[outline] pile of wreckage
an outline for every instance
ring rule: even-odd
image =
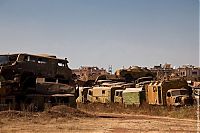
[[[72,70],[68,67],[68,63],[67,59],[60,59],[55,56],[47,55],[34,55],[22,53],[18,54],[10,54],[0,55],[0,110],[15,109],[22,110],[24,109],[34,111],[44,110],[46,107],[63,104],[76,108],[77,103],[85,103],[89,102],[94,103],[96,102],[101,103],[117,103],[125,106],[130,106],[134,105],[139,106],[144,103],[155,105],[179,106],[188,105],[192,105],[194,101],[199,102],[199,100],[193,100],[199,98],[200,88],[199,84],[191,82],[190,83],[183,79],[175,79],[155,80],[155,73],[153,73],[146,68],[132,67],[125,69],[117,70],[114,75],[99,75],[93,82],[91,86],[80,86],[73,77]]]
[[[98,78],[95,82],[93,86],[87,87],[77,87],[79,92],[79,96],[77,99],[77,103],[88,103],[86,102],[95,103],[115,103],[123,105],[124,107],[131,106],[139,106],[145,103],[152,105],[176,106],[194,105],[193,104],[195,100],[193,90],[194,87],[191,87],[186,80],[179,78],[156,80],[151,73],[147,70],[141,72],[141,71],[132,70],[132,71],[121,70],[116,72],[118,76],[117,80],[106,78]],[[125,80],[123,81],[119,81],[120,74]],[[135,73],[136,77],[133,77]]]
[[[0,110],[15,109],[22,110],[24,109],[37,111],[42,110],[47,107],[60,104],[64,104],[68,105],[72,107],[76,107],[76,98],[75,85],[72,79],[72,70],[68,67],[67,63],[68,63],[67,59],[59,59],[55,56],[47,55],[34,55],[21,53],[19,54],[10,54],[0,55]]]

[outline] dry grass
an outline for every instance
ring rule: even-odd
[[[145,105],[138,107],[134,106],[128,107],[126,108],[121,105],[115,104],[101,104],[97,103],[93,104],[89,103],[90,104],[78,104],[78,108],[86,112],[97,113],[111,113],[130,114],[143,115],[158,116],[162,116],[175,118],[188,119],[194,119],[198,118],[196,117],[197,111],[196,106],[192,106],[176,107],[157,106],[149,105]]]
[[[96,117],[96,116],[89,114],[74,108],[69,107],[65,105],[58,105],[60,106],[55,106],[49,109],[42,112],[38,112],[22,111],[11,110],[5,111],[0,111],[0,119],[5,119],[9,121],[16,120],[23,121],[30,120],[35,123],[38,123],[40,121],[48,121],[53,119],[57,119],[56,120],[61,118],[68,119],[85,118],[91,118]],[[0,121],[0,125],[2,124]]]
[[[73,118],[90,117],[92,118],[97,116],[91,114],[100,113],[110,113],[127,114],[140,115],[161,116],[184,119],[192,119],[196,120],[197,118],[197,110],[196,106],[173,107],[157,106],[145,105],[138,107],[134,106],[128,107],[126,108],[121,105],[115,104],[104,104],[94,103],[90,103],[88,104],[78,104],[78,109],[71,108],[65,105],[55,106],[42,112],[38,112],[20,111],[16,111],[12,110],[8,111],[1,111],[0,114],[0,118],[17,119],[35,119],[39,118],[41,119],[48,120],[53,118],[57,119],[58,118],[62,118],[71,119]]]

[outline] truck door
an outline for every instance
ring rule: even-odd
[[[161,88],[162,87],[158,86],[158,99],[159,105],[162,104],[162,97]]]

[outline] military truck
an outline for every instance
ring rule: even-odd
[[[173,80],[155,81],[151,82],[145,89],[146,95],[146,100],[148,104],[157,105],[169,105],[167,106],[174,105],[184,105],[193,104],[193,100],[191,97],[191,89],[188,85],[186,80],[180,79],[171,79]],[[180,100],[180,96],[181,98],[183,100]],[[185,95],[180,95],[183,94]],[[183,89],[184,88],[186,89]]]
[[[116,90],[120,90],[125,89],[120,86],[112,86],[110,87],[94,87],[90,89],[88,89],[87,100],[92,103],[114,103],[114,99],[115,93]]]
[[[72,71],[69,68],[67,64],[68,63],[67,59],[59,59],[55,57],[57,56],[45,55],[40,55],[20,54],[9,54],[7,55],[0,55],[0,75],[6,80],[20,80],[20,82],[30,80],[30,78],[43,77],[48,78],[52,80],[58,79],[62,82],[69,83],[71,79],[72,75]]]
[[[47,82],[52,85],[55,84],[66,84],[73,87],[72,72],[70,68],[69,68],[67,64],[68,62],[66,58],[64,59],[59,59],[55,57],[57,56],[47,55],[34,55],[22,53],[18,53],[20,54],[8,54],[0,55],[0,105],[0,109],[2,109],[1,107],[8,107],[19,108],[21,104],[25,104],[24,103],[29,96],[29,102],[31,98],[32,97],[38,97],[39,95],[43,98],[46,94],[48,98],[49,96],[61,93],[63,94],[63,90],[62,89],[58,89],[58,90],[54,92],[51,90],[43,88],[38,89],[38,85],[36,82],[38,78],[45,80],[42,82]],[[67,88],[66,85],[65,88]],[[59,97],[61,97],[60,94]]]
[[[123,103],[125,107],[130,106],[140,106],[145,100],[145,90],[144,92],[143,88],[126,88],[122,93]]]
[[[179,88],[181,89],[171,89],[167,91],[166,98],[167,106],[178,106],[191,105],[193,101],[193,98],[189,95],[189,91],[188,90],[184,88]]]

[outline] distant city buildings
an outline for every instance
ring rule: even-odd
[[[159,80],[164,80],[172,78],[183,78],[187,80],[196,81],[200,81],[200,67],[196,67],[191,65],[184,65],[180,67],[176,68],[173,68],[171,64],[166,63],[166,64],[163,65],[161,64],[148,69],[146,67],[132,66],[130,68],[126,69],[122,69],[120,72],[118,69],[115,73],[116,77],[117,76],[121,75],[126,77],[127,75],[130,76],[129,71],[138,72],[144,69],[145,70],[149,70],[156,75],[156,79]],[[108,72],[107,73],[106,69],[95,67],[86,66],[82,66],[78,69],[73,69],[72,72],[76,75],[76,79],[83,81],[95,80],[98,76],[103,75],[111,75],[112,71],[111,70],[111,66],[108,70]],[[133,74],[132,77],[138,76],[138,74]],[[140,76],[142,76],[143,72]],[[127,72],[124,71],[126,70]]]
[[[178,68],[177,67],[177,72],[180,77],[183,77],[189,80],[200,80],[200,67],[196,67],[191,65],[184,65],[182,66]]]
[[[170,77],[174,71],[174,70],[171,65],[172,64],[167,64],[167,63],[163,65],[161,63],[159,66],[155,66],[152,68],[150,68],[151,72],[156,73],[157,80],[158,79],[166,79]]]

